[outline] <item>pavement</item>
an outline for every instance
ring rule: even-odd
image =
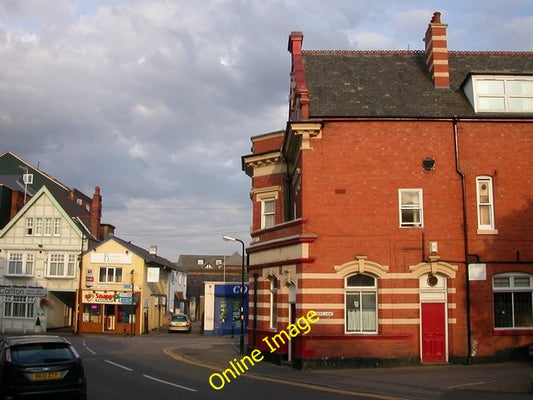
[[[407,367],[297,370],[290,365],[277,365],[263,360],[256,363],[241,375],[251,379],[265,380],[297,386],[303,386],[326,392],[355,396],[371,393],[373,398],[392,400],[408,400],[448,399],[452,400],[471,399],[496,400],[533,399],[533,394],[530,378],[533,374],[533,361],[511,362],[464,365],[456,364],[434,365],[420,365]],[[231,368],[230,361],[239,361],[241,357],[239,350],[239,335],[225,336],[202,335],[196,323],[192,333],[179,338],[179,345],[169,350],[169,355],[179,360],[220,372],[225,369]],[[157,331],[148,335],[158,335]]]

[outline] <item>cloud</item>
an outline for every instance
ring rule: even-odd
[[[376,2],[344,0],[325,2],[318,0],[207,0],[201,1],[125,0],[92,1],[46,0],[0,1],[0,132],[2,145],[66,184],[92,195],[95,185],[102,187],[104,221],[117,226],[117,235],[142,245],[157,244],[161,254],[173,260],[181,253],[210,253],[233,252],[219,237],[223,232],[249,239],[250,214],[250,179],[241,170],[241,156],[250,152],[250,137],[284,128],[287,121],[290,60],[286,42],[291,30],[304,32],[304,49],[386,49],[423,48],[422,37],[433,12],[443,6],[437,1],[410,0],[402,2],[387,0]],[[454,48],[477,49],[532,49],[532,11],[528,1],[450,2],[441,10]]]

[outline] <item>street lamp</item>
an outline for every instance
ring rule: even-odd
[[[242,246],[242,257],[241,280],[241,295],[240,318],[240,354],[243,355],[244,353],[244,311],[245,289],[244,283],[245,267],[245,245],[243,241],[237,238],[225,235],[221,237],[226,241],[233,241],[240,242]]]

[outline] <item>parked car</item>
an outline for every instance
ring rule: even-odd
[[[168,329],[169,333],[172,332],[185,332],[190,333],[192,328],[190,318],[185,314],[175,314],[170,318]]]
[[[82,361],[79,355],[72,345],[64,338],[59,336],[38,335],[34,336],[14,336],[0,339],[0,399],[7,399],[43,397],[54,399],[74,399],[87,400],[87,384]]]

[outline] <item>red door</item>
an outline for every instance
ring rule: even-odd
[[[421,303],[422,325],[422,362],[446,362],[445,341],[445,303]]]

